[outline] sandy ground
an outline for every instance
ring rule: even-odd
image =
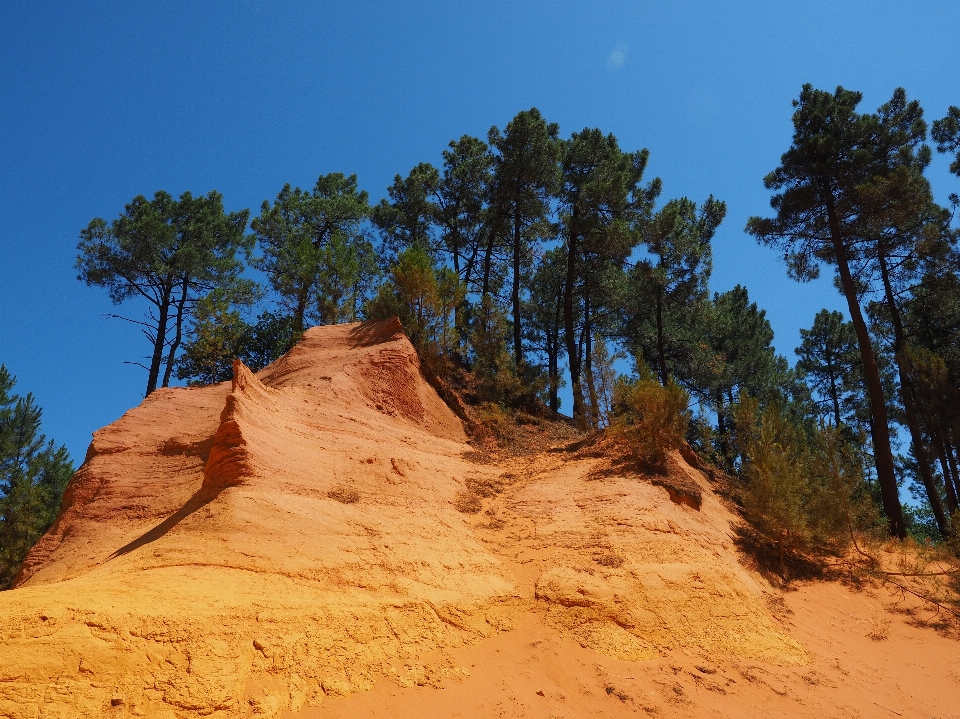
[[[583,647],[544,624],[540,613],[531,609],[519,622],[516,630],[450,653],[448,661],[467,667],[470,677],[430,687],[401,688],[389,681],[378,682],[372,691],[333,701],[298,714],[284,713],[285,717],[360,719],[376,717],[450,717],[480,719],[498,717],[563,718],[632,716],[748,719],[774,717],[906,717],[917,719],[960,717],[960,662],[956,637],[944,632],[924,606],[880,588],[852,588],[838,582],[799,583],[791,592],[769,594],[771,613],[810,653],[807,664],[786,667],[727,656],[706,655],[694,648],[667,652],[657,658],[635,662],[618,660]]]
[[[707,478],[675,454],[667,478],[611,470],[604,460],[565,447],[497,462],[485,461],[467,442],[461,423],[422,377],[415,353],[396,322],[313,328],[290,354],[255,376],[238,364],[233,383],[198,389],[163,389],[95,435],[85,462],[70,483],[61,516],[25,561],[16,589],[0,594],[0,717],[115,717],[614,716],[637,713],[663,717],[856,716],[960,717],[960,655],[955,641],[914,606],[880,590],[829,583],[806,584],[782,595],[742,563],[735,541],[738,520],[714,493]],[[703,501],[691,504],[671,488],[696,488]]]

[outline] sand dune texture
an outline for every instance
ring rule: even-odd
[[[237,362],[233,384],[160,390],[95,435],[85,461],[69,485],[61,517],[25,560],[14,590],[0,594],[0,715],[18,718],[87,716],[216,717],[342,716],[443,715],[443,709],[377,705],[385,690],[432,698],[444,687],[482,687],[502,679],[483,673],[513,638],[565,655],[571,696],[586,665],[608,710],[684,716],[695,708],[670,681],[659,705],[625,700],[605,677],[610,666],[665,671],[665,656],[694,657],[711,699],[727,693],[717,666],[758,666],[799,676],[818,661],[770,610],[766,586],[741,565],[730,536],[735,518],[714,495],[706,478],[676,455],[671,470],[702,491],[699,510],[644,478],[595,472],[599,460],[561,449],[493,464],[478,462],[460,421],[422,377],[416,354],[396,321],[312,328],[292,351],[256,376]],[[462,716],[593,716],[570,698],[551,699],[531,685],[531,697],[546,702],[541,710],[466,707]]]

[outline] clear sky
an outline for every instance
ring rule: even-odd
[[[103,316],[115,310],[102,290],[83,286],[73,269],[78,231],[96,216],[113,219],[136,194],[221,191],[228,209],[256,208],[288,182],[308,188],[322,172],[354,173],[376,201],[393,176],[424,160],[439,164],[446,142],[465,133],[483,136],[491,125],[503,126],[517,111],[535,106],[566,135],[589,126],[615,133],[624,149],[650,149],[649,175],[664,179],[664,200],[685,195],[699,202],[711,194],[728,202],[728,217],[715,239],[712,290],[725,291],[740,282],[769,314],[779,351],[789,358],[819,308],[846,308],[828,280],[802,286],[788,280],[778,258],[742,232],[748,215],[767,213],[769,197],[761,181],[789,145],[791,102],[806,81],[829,91],[839,85],[864,92],[863,110],[873,110],[901,86],[922,102],[929,120],[943,116],[949,104],[960,104],[960,2],[889,1],[611,2],[264,2],[45,2],[5,0],[0,9],[0,360],[19,378],[18,391],[32,391],[44,410],[44,429],[81,461],[92,432],[141,401],[145,372],[122,361],[139,359],[148,348],[135,327]],[[939,198],[960,190],[960,180],[947,174],[945,158],[937,156],[930,174]]]

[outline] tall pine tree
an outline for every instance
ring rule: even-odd
[[[860,234],[858,223],[862,210],[860,188],[877,170],[877,149],[873,142],[878,122],[876,116],[858,114],[856,109],[863,95],[840,87],[833,93],[817,90],[807,84],[794,104],[794,134],[791,146],[782,156],[780,165],[763,179],[765,186],[776,193],[770,200],[776,215],[771,218],[751,217],[745,229],[760,242],[782,251],[790,276],[800,282],[818,278],[822,264],[834,266],[856,332],[873,415],[871,426],[878,481],[891,535],[903,538],[907,532],[899,499],[890,440],[889,419],[880,373],[861,305],[860,285],[851,268]]]

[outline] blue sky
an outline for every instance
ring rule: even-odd
[[[465,133],[483,136],[491,125],[503,126],[517,111],[535,106],[566,135],[589,126],[615,133],[624,149],[650,149],[649,175],[664,179],[663,200],[685,195],[699,202],[712,194],[728,203],[728,217],[715,238],[713,291],[744,283],[774,324],[778,350],[789,356],[819,308],[845,308],[829,280],[802,286],[790,281],[774,253],[759,246],[742,231],[748,215],[767,213],[769,197],[761,181],[790,143],[790,102],[806,81],[828,90],[839,84],[864,92],[863,109],[875,109],[900,85],[922,102],[930,119],[943,116],[949,104],[960,104],[960,2],[528,2],[392,3],[360,2],[33,2],[9,0],[0,5],[0,360],[19,378],[18,391],[32,391],[44,410],[45,430],[81,461],[92,432],[139,402],[145,381],[142,370],[122,363],[147,351],[136,327],[102,316],[115,310],[102,290],[84,287],[73,268],[78,231],[96,216],[114,218],[136,194],[221,191],[228,209],[256,208],[288,182],[307,187],[323,172],[353,173],[376,200],[392,178],[424,160],[438,164],[446,142]],[[960,190],[960,180],[947,174],[945,158],[937,157],[930,173],[939,198]]]

